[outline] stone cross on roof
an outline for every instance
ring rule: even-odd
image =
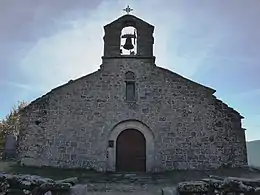
[[[133,9],[129,7],[129,5],[124,9],[122,10],[125,11],[128,15],[132,10],[133,12]]]

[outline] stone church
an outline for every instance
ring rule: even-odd
[[[128,13],[104,27],[104,52],[100,69],[92,73],[58,87],[32,102],[22,111],[18,151],[18,159],[21,164],[27,166],[47,166],[69,168],[85,168],[99,171],[138,172],[156,172],[177,169],[213,169],[225,165],[239,166],[247,164],[247,157],[245,137],[245,130],[241,126],[242,115],[218,99],[214,96],[215,90],[197,83],[156,65],[153,50],[154,39],[153,35],[154,26]]]

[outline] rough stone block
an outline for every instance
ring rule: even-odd
[[[176,187],[164,187],[166,188],[162,188],[161,191],[161,195],[178,195],[179,194],[177,190],[176,191]]]
[[[78,184],[76,185],[71,187],[69,193],[69,195],[87,195],[87,186],[86,184],[82,185],[84,184]]]

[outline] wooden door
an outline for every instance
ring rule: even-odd
[[[116,171],[123,172],[145,172],[146,170],[146,143],[145,139],[143,135],[140,131],[132,129],[127,129],[120,133],[117,139],[116,146]]]

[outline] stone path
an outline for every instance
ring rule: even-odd
[[[89,194],[94,195],[126,195],[130,194],[139,195],[160,195],[161,193],[161,188],[168,186],[172,186],[172,183],[168,181],[168,178],[161,175],[129,174],[113,174],[109,175],[106,175],[102,177],[92,178],[86,179],[88,180],[87,182],[85,177],[84,183],[88,183],[88,190]]]
[[[169,174],[108,174],[96,176],[85,178],[82,182],[88,184],[88,193],[91,195],[161,195],[161,189],[167,187],[171,187],[175,186],[178,182],[183,181],[198,180],[206,177],[211,173],[205,173],[198,171],[192,171],[188,172],[176,172]],[[260,172],[242,171],[241,172],[235,171],[230,172],[228,170],[223,173],[216,175],[236,176],[248,178],[260,178]]]
[[[108,194],[121,195],[133,194],[138,195],[157,195],[161,194],[161,188],[163,187],[162,185],[142,184],[134,184],[136,183],[131,184],[127,184],[119,183],[121,184],[111,183],[98,183],[100,184],[94,183],[96,184],[89,184],[88,187],[88,193],[92,195],[106,195],[104,194],[110,195]]]

